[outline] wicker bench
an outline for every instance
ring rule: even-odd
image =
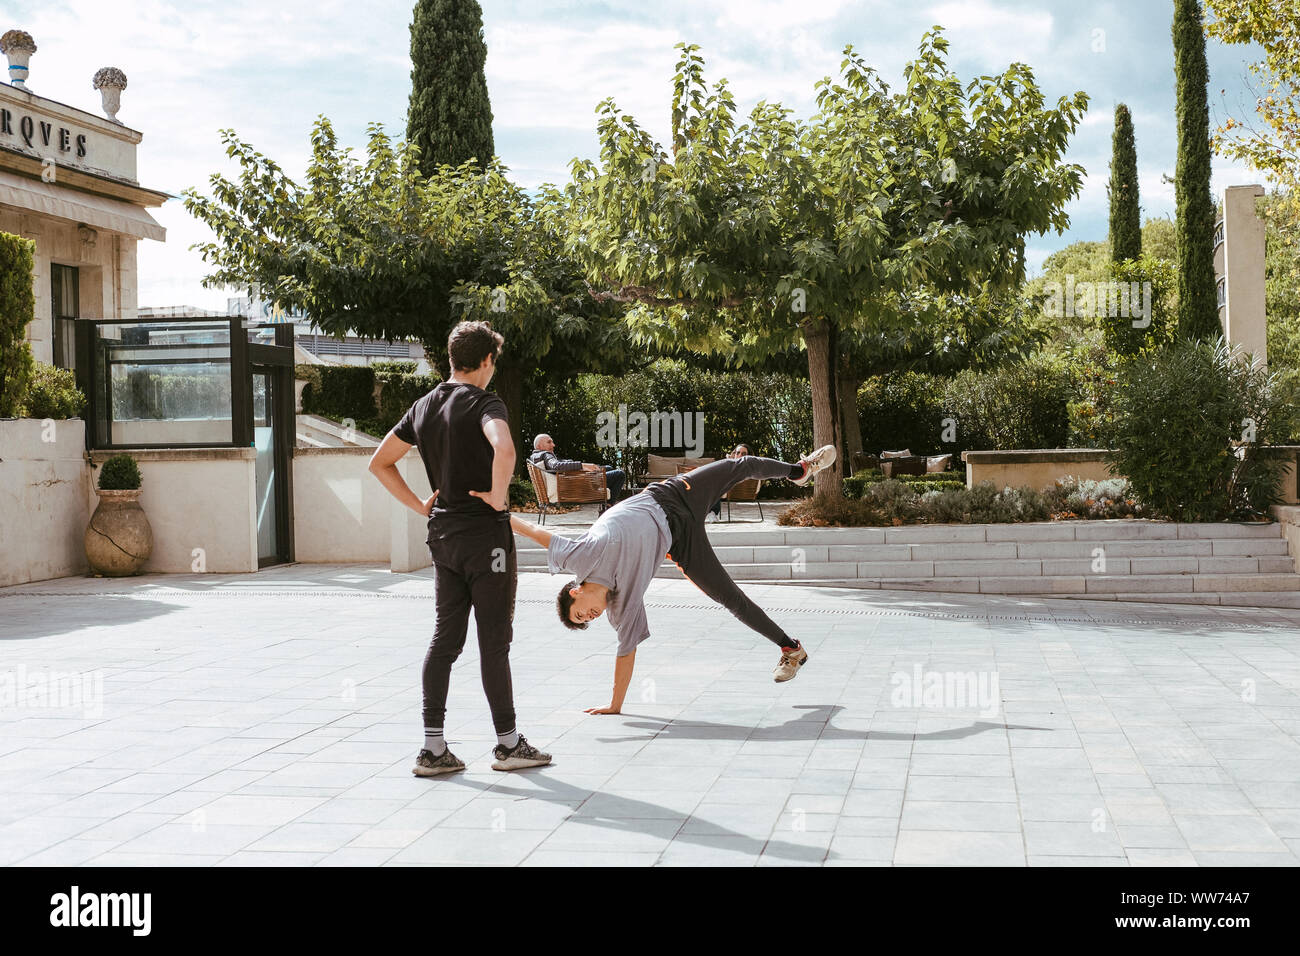
[[[531,461],[525,463],[534,491],[540,514],[540,524],[544,524],[549,507],[573,504],[600,503],[602,512],[610,499],[604,471],[580,471],[556,473],[546,472]]]

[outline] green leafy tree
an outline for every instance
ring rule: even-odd
[[[1162,260],[1176,266],[1177,262],[1176,236],[1177,232],[1175,223],[1168,217],[1152,218],[1146,220],[1142,229],[1142,249],[1156,259]]]
[[[1178,238],[1178,332],[1186,338],[1212,339],[1220,334],[1213,253],[1215,221],[1214,208],[1210,192],[1211,156],[1207,95],[1208,71],[1199,0],[1175,0],[1172,31],[1174,48],[1177,92],[1178,153],[1175,180]]]
[[[439,164],[457,167],[472,159],[483,169],[495,155],[490,101],[484,71],[487,50],[483,35],[482,8],[476,0],[417,0],[410,29],[412,70],[407,125],[407,141],[419,147],[421,171],[430,177]]]
[[[1024,234],[1066,226],[1065,205],[1080,190],[1082,169],[1060,160],[1087,102],[1083,92],[1047,108],[1028,66],[1014,64],[1002,75],[980,77],[964,86],[943,61],[947,43],[938,27],[924,37],[918,57],[904,69],[904,87],[895,93],[848,47],[838,82],[818,81],[818,114],[806,124],[778,105],[761,101],[740,127],[725,79],[709,90],[696,46],[683,44],[674,83],[671,157],[609,99],[599,106],[600,163],[573,161],[574,176],[565,193],[570,212],[569,246],[604,297],[633,304],[627,319],[637,335],[751,363],[799,345],[806,349],[813,404],[814,442],[844,448],[836,407],[842,397],[835,379],[842,343],[852,330],[885,328],[928,318],[914,293],[929,289],[937,306],[943,295],[1014,289],[1024,278]],[[839,467],[817,476],[818,495],[840,495]]]
[[[1177,277],[1175,268],[1170,262],[1142,254],[1138,258],[1112,263],[1111,278],[1117,285],[1119,306],[1112,311],[1109,307],[1098,317],[1107,347],[1116,355],[1129,357],[1170,344],[1176,334],[1177,316],[1175,312]]]
[[[1206,0],[1206,11],[1214,17],[1205,26],[1205,33],[1228,44],[1251,44],[1263,49],[1264,59],[1249,65],[1257,118],[1231,116],[1215,131],[1214,146],[1220,153],[1269,174],[1294,199],[1295,189],[1300,186],[1300,21],[1293,3],[1279,3],[1274,0]]]
[[[245,287],[286,308],[301,309],[329,333],[388,339],[415,338],[447,378],[446,341],[452,327],[463,319],[486,319],[508,339],[494,381],[518,434],[525,376],[539,370],[567,376],[585,370],[619,372],[635,357],[615,306],[594,300],[543,209],[508,178],[506,169],[495,159],[484,170],[471,160],[457,167],[441,166],[428,178],[420,174],[413,151],[403,142],[395,146],[378,126],[371,127],[364,163],[339,146],[329,121],[321,117],[312,133],[313,153],[302,185],[228,129],[221,134],[228,153],[240,166],[238,179],[211,176],[212,198],[187,189],[185,207],[214,231],[216,239],[197,247],[210,267],[206,285]]]
[[[1115,111],[1115,126],[1112,141],[1111,174],[1108,189],[1110,203],[1109,220],[1109,235],[1112,259],[1116,262],[1135,260],[1141,255],[1141,227],[1137,162],[1132,119],[1127,105],[1119,104]]]
[[[21,409],[33,368],[33,357],[26,336],[27,328],[34,316],[33,270],[35,242],[0,231],[0,417],[14,417]]]

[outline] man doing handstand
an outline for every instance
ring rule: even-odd
[[[619,639],[611,705],[586,711],[593,714],[619,714],[633,673],[636,647],[650,635],[643,596],[664,556],[675,562],[691,582],[745,624],[783,649],[773,677],[778,683],[793,678],[808,658],[806,650],[779,627],[730,578],[712,548],[705,529],[705,515],[730,488],[744,480],[787,478],[802,486],[835,462],[836,450],[828,444],[794,464],[753,456],[721,460],[655,484],[604,512],[585,534],[570,540],[511,514],[512,529],[547,548],[549,572],[569,571],[577,577],[562,587],[556,601],[560,619],[570,629],[584,629],[607,609]]]

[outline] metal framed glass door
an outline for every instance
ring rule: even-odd
[[[255,501],[259,567],[289,560],[286,501],[287,493],[284,445],[285,437],[280,426],[283,416],[277,413],[282,397],[277,386],[278,370],[272,367],[252,365],[251,372],[252,443],[255,449]]]

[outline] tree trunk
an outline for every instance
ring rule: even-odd
[[[523,370],[512,362],[502,362],[498,367],[493,380],[493,387],[506,405],[511,433],[514,440],[516,451],[515,474],[521,476],[525,474],[524,463],[527,456],[523,450],[522,419],[522,396]]]
[[[862,380],[858,375],[847,368],[847,362],[841,358],[838,380],[839,394],[839,404],[843,434],[844,474],[852,474],[852,466],[853,456],[863,451],[862,434],[856,399]]]
[[[835,366],[832,349],[832,327],[824,318],[810,318],[803,323],[803,333],[807,348],[813,411],[814,445],[818,447],[829,444],[839,448],[841,444],[837,424],[837,399],[835,385]],[[816,497],[842,497],[840,463],[837,459],[836,467],[822,472],[813,479]]]

